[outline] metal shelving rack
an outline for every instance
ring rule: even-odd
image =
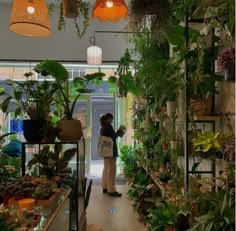
[[[211,163],[210,170],[204,171],[194,171],[194,172],[190,170],[189,161],[189,153],[188,136],[188,132],[189,124],[192,123],[203,123],[211,124],[212,126],[212,131],[216,132],[215,131],[216,127],[216,120],[220,120],[221,116],[217,115],[202,116],[198,117],[193,120],[189,120],[188,109],[188,98],[189,100],[188,92],[188,88],[186,84],[185,91],[185,120],[184,145],[184,156],[185,164],[184,162],[185,170],[185,177],[184,181],[185,188],[185,192],[188,192],[189,188],[189,178],[190,174],[211,174],[213,178],[215,175],[215,165],[214,161],[211,161]],[[189,28],[189,24],[190,22],[195,23],[203,23],[205,19],[197,19],[191,18],[190,20],[189,14],[190,16],[188,6],[186,9],[184,21],[185,25],[185,48],[189,47],[189,33],[188,35]],[[185,76],[185,81],[187,82],[189,81],[188,66],[188,62],[186,59],[185,62],[184,70]],[[214,113],[215,111],[214,105],[215,103],[215,97],[212,97],[212,105],[211,112]],[[214,34],[214,29],[213,32]]]

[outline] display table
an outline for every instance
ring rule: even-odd
[[[40,207],[38,212],[41,216],[41,219],[39,223],[33,230],[36,231],[69,231],[70,229],[70,196],[71,190],[70,188],[66,188],[59,192],[55,200],[52,204],[51,206]]]
[[[70,167],[73,172],[69,175],[72,179],[72,189],[69,198],[68,194],[66,201],[62,203],[60,211],[58,213],[56,208],[53,209],[57,215],[51,215],[43,216],[39,225],[40,228],[36,227],[34,230],[38,230],[65,231],[70,230],[75,231],[79,231],[83,229],[85,217],[84,200],[84,192],[83,192],[85,181],[85,139],[80,139],[82,140],[75,141],[55,142],[51,143],[45,142],[22,142],[22,175],[25,176],[27,163],[33,156],[35,152],[36,153],[45,145],[50,145],[51,148],[58,144],[63,146],[64,150],[68,148],[76,148],[76,153],[74,157],[69,161],[68,167]],[[44,223],[48,223],[48,225],[43,225]],[[51,223],[48,219],[52,219]],[[55,207],[60,207],[59,204]],[[67,229],[68,226],[71,229]]]

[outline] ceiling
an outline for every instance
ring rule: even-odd
[[[44,38],[33,38],[19,35],[9,30],[9,21],[11,13],[11,6],[14,0],[0,0],[0,34],[1,32],[0,41],[0,61],[9,60],[18,60],[16,61],[25,60],[41,60],[46,58],[61,61],[68,61],[66,62],[74,61],[82,63],[86,63],[86,49],[90,46],[89,37],[96,36],[96,45],[102,48],[104,65],[106,63],[116,63],[124,53],[126,48],[134,47],[128,40],[127,34],[123,33],[126,22],[124,19],[120,19],[116,24],[108,21],[102,23],[95,19],[91,18],[90,22],[90,26],[87,31],[85,36],[82,38],[78,38],[76,34],[74,25],[70,19],[66,19],[66,30],[60,31],[57,30],[58,18],[58,9],[50,19],[51,23],[51,36]],[[95,0],[86,0],[90,2],[90,15]],[[58,0],[47,0],[47,2],[55,2]]]

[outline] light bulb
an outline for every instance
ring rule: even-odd
[[[107,2],[106,0],[106,6],[109,8],[113,7],[113,1],[108,0]]]
[[[28,6],[27,8],[27,12],[31,14],[33,14],[35,12],[35,8],[31,6]]]

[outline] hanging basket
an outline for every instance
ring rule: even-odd
[[[76,0],[64,0],[62,1],[63,7],[63,16],[67,18],[74,19],[72,18],[77,18],[78,16],[78,1]]]
[[[211,114],[211,99],[205,100],[198,100],[190,99],[190,107],[195,117],[196,116],[202,116]]]

